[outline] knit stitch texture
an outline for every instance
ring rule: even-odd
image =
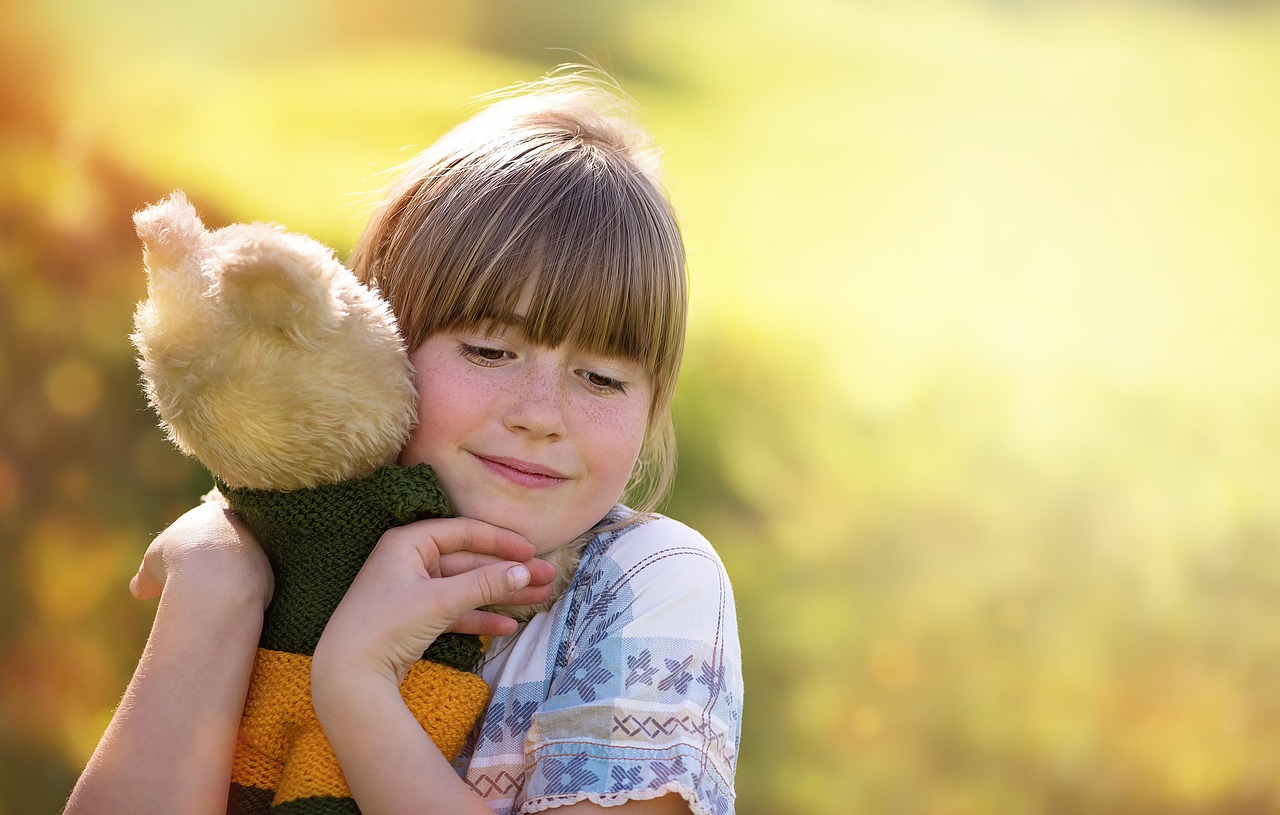
[[[424,518],[452,516],[436,474],[425,464],[409,468],[383,467],[365,478],[287,492],[237,489],[218,483],[221,493],[254,534],[270,560],[275,576],[275,592],[264,616],[264,625],[237,743],[229,811],[238,815],[355,813],[359,811],[315,716],[310,697],[310,660],[324,627],[377,541],[387,529]],[[410,671],[400,689],[408,707],[449,760],[456,755],[488,699],[488,687],[472,672],[482,655],[482,641],[473,635],[443,634]]]

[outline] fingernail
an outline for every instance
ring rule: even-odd
[[[129,589],[132,595],[136,598],[139,596],[139,578],[136,573],[131,579],[129,585]]]
[[[508,568],[507,573],[510,585],[513,590],[525,587],[530,581],[530,573],[527,567],[522,564],[515,564]]]

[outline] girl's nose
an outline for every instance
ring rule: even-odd
[[[560,374],[560,365],[539,361],[530,365],[514,383],[506,419],[507,428],[540,437],[555,437],[563,435],[565,430],[565,404],[567,397],[566,384]]]

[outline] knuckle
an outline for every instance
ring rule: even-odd
[[[495,603],[506,594],[506,587],[500,576],[491,570],[481,570],[476,573],[480,587],[480,591],[484,605]]]

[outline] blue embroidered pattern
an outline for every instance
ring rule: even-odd
[[[688,656],[682,661],[671,659],[663,660],[669,674],[657,686],[660,691],[674,690],[681,695],[684,695],[693,676],[686,670],[693,661],[693,656]],[[704,669],[708,667],[704,662]]]
[[[652,658],[650,650],[645,649],[637,656],[627,656],[628,676],[624,687],[629,688],[635,684],[651,685],[654,677],[659,670],[651,664]]]
[[[565,760],[550,757],[542,766],[547,782],[547,793],[572,793],[593,787],[598,780],[597,776],[587,768],[588,757],[578,756]]]
[[[596,700],[596,687],[607,683],[614,679],[614,674],[602,665],[601,651],[593,648],[574,661],[560,687],[561,692],[576,692],[582,701],[589,702]]]

